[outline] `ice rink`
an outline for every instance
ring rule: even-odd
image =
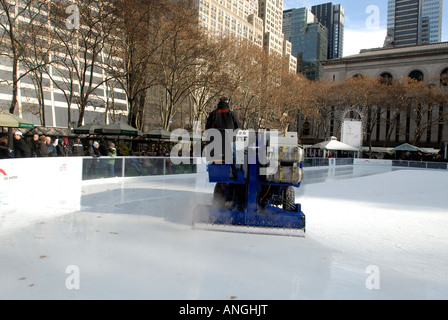
[[[204,174],[194,175],[86,182],[81,185],[81,209],[73,213],[65,213],[57,209],[46,210],[19,210],[29,197],[25,194],[19,199],[9,199],[8,208],[17,208],[0,213],[0,299],[242,299],[275,299],[448,299],[448,171],[395,169],[380,167],[345,166],[332,169],[306,169],[303,187],[296,190],[296,197],[307,217],[306,238],[227,233],[193,230],[191,226],[192,212],[197,204],[210,204],[213,187]]]

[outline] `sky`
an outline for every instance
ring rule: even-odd
[[[336,1],[314,0],[284,0],[284,9],[298,8],[305,7],[311,9],[311,6],[331,2],[334,4],[341,4],[345,10],[344,54],[346,56],[356,54],[362,49],[382,47],[385,39],[387,26],[387,0],[342,0]],[[448,3],[445,1],[443,9],[442,28],[442,41],[448,41]]]

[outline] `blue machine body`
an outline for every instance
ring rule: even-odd
[[[195,214],[194,225],[201,225],[203,229],[270,234],[282,234],[303,236],[305,231],[305,215],[301,209],[301,205],[295,202],[284,205],[284,198],[288,188],[300,188],[301,180],[294,183],[286,183],[272,182],[260,175],[260,164],[257,153],[253,153],[252,159],[246,159],[246,171],[242,170],[236,171],[236,176],[232,172],[232,164],[210,162],[208,166],[209,182],[217,184],[230,204],[224,208],[214,205],[197,207]],[[238,195],[233,194],[231,190],[238,190]],[[299,162],[299,168],[303,169],[303,162]],[[257,141],[256,149],[264,146],[259,146]]]

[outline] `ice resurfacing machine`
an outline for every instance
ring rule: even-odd
[[[298,145],[297,134],[289,133],[285,136],[280,137],[277,132],[261,132],[239,131],[236,137],[235,146],[237,157],[236,165],[229,164],[221,159],[209,161],[207,167],[210,183],[215,183],[212,204],[199,206],[195,209],[193,223],[195,229],[275,235],[281,235],[303,237],[305,233],[305,216],[301,209],[301,204],[295,203],[295,189],[300,187],[303,177],[303,167],[304,153],[302,148]]]

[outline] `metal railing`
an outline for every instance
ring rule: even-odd
[[[377,165],[383,165],[386,161],[391,167],[414,168],[429,169],[433,169],[448,170],[448,162],[430,162],[420,161],[398,160],[378,160],[382,162]],[[331,161],[335,159],[335,166],[352,165],[356,164],[353,158],[306,158],[304,161],[304,167],[325,167],[330,166]],[[375,165],[375,160],[365,159],[363,160],[369,160],[370,165]]]
[[[335,161],[335,165],[339,166],[344,165],[353,165],[354,159],[352,158],[305,158],[304,163],[304,167],[310,167],[329,166],[332,159],[333,160]]]
[[[397,160],[392,160],[392,166],[397,167],[419,168],[428,169],[441,169],[446,170],[448,169],[447,164],[446,162],[431,162],[417,161]]]
[[[181,164],[177,164],[173,163],[172,159],[168,157],[107,157],[91,158],[83,157],[83,172],[82,176],[83,180],[93,180],[97,179],[118,177],[122,178],[133,177],[156,176],[166,175],[189,174],[193,174],[197,173],[197,165],[194,160],[194,158],[183,158]]]
[[[199,158],[182,158],[182,164],[174,164],[178,161],[172,161],[181,158],[159,157],[101,157],[97,158],[83,157],[83,172],[82,176],[83,180],[92,180],[106,178],[119,177],[123,178],[132,177],[157,176],[187,174],[194,174],[198,173],[198,166],[197,162]],[[394,160],[385,160],[390,162],[390,166],[394,167],[448,170],[448,164],[445,162],[430,162],[416,161]],[[304,163],[304,167],[329,167],[332,162],[335,166],[355,165],[353,158],[305,158]]]

